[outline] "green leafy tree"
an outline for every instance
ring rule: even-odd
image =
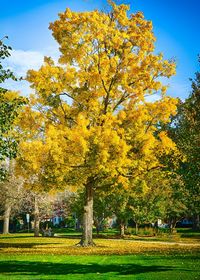
[[[192,79],[192,91],[188,98],[184,102],[180,102],[178,109],[178,113],[172,123],[171,131],[171,135],[179,148],[185,156],[185,162],[182,163],[178,171],[183,178],[188,195],[186,196],[187,200],[187,205],[189,210],[189,214],[194,217],[194,225],[197,229],[200,227],[199,223],[200,205],[200,144],[200,72],[196,72],[194,81]]]
[[[14,127],[14,122],[18,114],[20,108],[25,102],[25,98],[19,96],[17,92],[11,92],[2,86],[0,86],[0,164],[1,162],[0,171],[0,180],[5,179],[6,173],[5,168],[1,165],[6,159],[10,159],[16,157],[17,147],[17,142],[18,144],[17,138],[13,136],[12,131],[13,125]],[[0,85],[9,79],[18,80],[10,69],[4,69],[3,62],[6,58],[10,56],[11,47],[4,44],[3,40],[0,40]]]

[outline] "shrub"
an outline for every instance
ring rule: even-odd
[[[151,227],[146,227],[142,228],[139,228],[138,233],[138,235],[150,236],[154,236],[155,234],[155,232],[153,228]]]

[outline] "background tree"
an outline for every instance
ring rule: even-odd
[[[6,162],[8,166],[7,171],[7,175],[6,180],[0,182],[0,204],[2,205],[3,213],[3,234],[8,234],[9,232],[9,225],[10,217],[18,213],[23,203],[25,203],[25,193],[23,187],[23,178],[19,176],[16,173],[14,160]]]
[[[199,193],[200,193],[200,131],[199,127],[200,127],[200,73],[196,72],[194,81],[192,79],[192,91],[190,95],[184,102],[180,102],[178,108],[178,112],[177,116],[173,119],[172,124],[170,131],[172,137],[181,151],[185,155],[186,159],[181,165],[178,171],[184,182],[186,190],[185,200],[190,213],[187,213],[194,217],[194,227],[199,229],[200,227],[199,221],[200,207]]]
[[[108,225],[108,219],[112,219],[114,211],[113,210],[112,205],[113,207],[113,201],[112,203],[113,196],[108,194],[110,193],[102,187],[99,187],[99,188],[95,190],[94,197],[94,226],[96,227],[96,231],[97,235],[102,231],[105,230]]]
[[[102,185],[102,180],[109,179],[114,184],[129,187],[129,176],[135,177],[139,172],[160,166],[157,155],[175,147],[165,132],[156,134],[156,126],[160,121],[167,122],[171,114],[175,114],[176,108],[176,100],[165,96],[166,87],[157,78],[161,76],[169,77],[175,73],[175,65],[173,61],[164,60],[161,54],[157,55],[153,54],[155,38],[152,31],[152,23],[145,20],[142,13],[138,13],[128,16],[128,6],[124,5],[117,6],[110,0],[111,10],[108,14],[98,11],[78,13],[68,9],[59,15],[59,19],[50,25],[54,37],[60,45],[61,54],[58,66],[49,58],[45,58],[44,65],[37,71],[29,70],[27,78],[35,92],[37,97],[35,104],[44,117],[45,126],[44,135],[45,155],[49,156],[51,165],[47,166],[40,173],[46,183],[52,185],[74,185],[85,188],[85,200],[83,220],[83,234],[80,245],[85,246],[93,245],[92,235],[93,219],[93,202],[94,190]],[[145,97],[154,93],[161,93],[161,100],[154,103],[147,103]]]
[[[1,163],[0,170],[0,180],[5,179],[5,175],[6,171],[2,164],[4,163],[5,159],[10,159],[16,157],[17,145],[17,139],[10,134],[14,125],[14,122],[18,114],[20,107],[25,103],[25,99],[19,96],[17,92],[11,92],[4,88],[5,87],[0,86],[0,165]],[[12,71],[8,69],[4,69],[3,64],[4,59],[10,56],[11,47],[4,44],[3,39],[0,42],[0,84],[4,83],[8,79],[17,80]]]
[[[3,196],[6,196],[4,206],[4,227],[3,232],[8,234],[9,228],[9,221],[11,210],[11,204],[12,206],[11,198],[13,195],[13,193],[17,194],[16,191],[18,184],[19,186],[18,179],[14,180],[15,176],[14,174],[11,174],[12,168],[7,167],[11,164],[10,160],[16,157],[18,140],[14,131],[15,121],[21,107],[25,103],[25,99],[22,97],[20,97],[18,93],[9,91],[0,85],[0,181],[5,180],[7,175],[9,176],[8,181],[2,184],[1,192]],[[4,69],[3,64],[4,59],[10,56],[11,47],[4,44],[4,40],[8,37],[4,37],[0,42],[0,84],[4,83],[8,79],[18,80],[10,69]],[[11,181],[14,185],[12,190],[11,183]]]
[[[170,183],[169,178],[165,171],[159,170],[152,170],[142,176],[138,179],[136,181],[132,188],[135,189],[131,192],[128,207],[132,218],[135,223],[136,234],[137,234],[139,226],[143,224],[156,224],[157,220],[165,218],[166,210],[166,203],[169,198],[171,192],[170,187]]]

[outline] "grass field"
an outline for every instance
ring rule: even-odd
[[[146,279],[151,280],[158,279],[175,280],[200,279],[200,263],[199,259],[200,255],[200,244],[197,239],[192,237],[182,238],[181,242],[167,242],[134,240],[102,239],[95,239],[97,247],[87,248],[82,248],[75,246],[79,239],[70,235],[70,238],[63,237],[47,238],[35,238],[30,234],[12,234],[10,235],[0,235],[0,279],[82,279],[80,280],[89,279],[136,279],[141,280]]]
[[[185,255],[166,256],[156,255],[146,256],[142,255],[116,256],[80,256],[54,255],[39,255],[35,256],[31,255],[27,256],[11,255],[4,256],[0,255],[0,279],[73,279],[125,279],[150,279],[148,280],[165,279],[179,280],[186,279],[200,279],[200,273],[197,256]]]

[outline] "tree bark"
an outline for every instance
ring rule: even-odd
[[[138,232],[138,225],[135,221],[135,233],[137,236]]]
[[[9,223],[11,210],[11,206],[9,202],[6,202],[5,205],[4,217],[3,230],[3,234],[9,234]]]
[[[154,224],[154,233],[157,237],[159,231],[158,222],[158,220],[156,220],[156,222]]]
[[[98,218],[95,222],[96,231],[97,235],[99,235],[100,229],[100,221],[99,223]]]
[[[39,237],[39,227],[40,223],[39,214],[38,199],[36,195],[35,197],[34,210],[34,237]]]
[[[175,229],[177,221],[179,221],[175,218],[173,219],[171,219],[170,222],[170,233],[172,234],[176,233],[176,229]]]
[[[92,231],[93,229],[93,195],[94,195],[93,191],[93,187],[91,183],[89,181],[85,186],[85,203],[84,207],[83,224],[83,231],[81,240],[79,244],[77,244],[85,247],[90,246],[94,246]]]
[[[193,228],[192,226],[193,230],[200,230],[200,216],[197,214],[193,216]]]
[[[122,238],[125,234],[125,224],[121,222],[120,225],[120,236],[122,236]]]

